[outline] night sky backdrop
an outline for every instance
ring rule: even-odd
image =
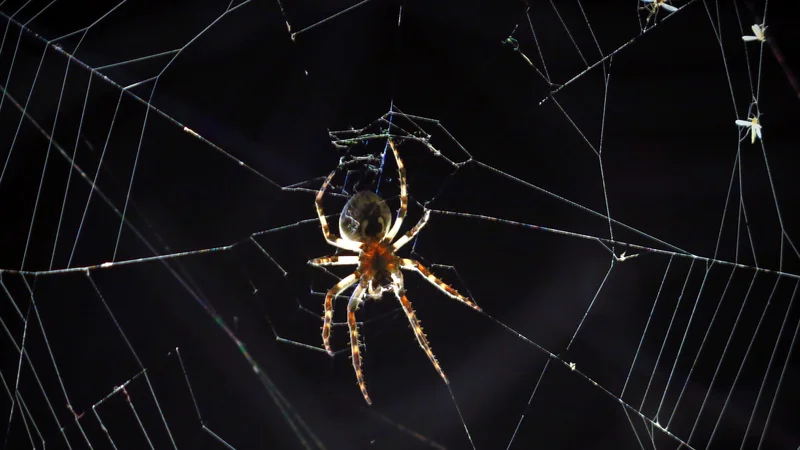
[[[798,280],[800,99],[790,80],[799,67],[800,22],[788,2],[770,2],[766,21],[770,44],[744,43],[740,37],[763,20],[763,2],[673,1],[680,11],[652,16],[627,2],[421,1],[416,0],[312,1],[307,0],[74,2],[1,1],[0,87],[0,282],[0,432],[3,448],[180,448],[235,449],[469,449],[489,449],[565,449],[678,448],[681,440],[696,448],[796,449],[799,445],[800,357],[790,346],[800,323],[800,299],[789,309]],[[361,189],[377,190],[395,213],[399,203],[395,162],[382,158],[385,136],[338,148],[330,142],[336,131],[395,135],[406,168],[411,202],[403,233],[430,207],[432,220],[401,253],[420,260],[483,308],[481,315],[442,294],[414,272],[405,276],[408,295],[448,378],[459,412],[391,295],[361,307],[364,370],[373,405],[365,405],[349,360],[347,326],[333,329],[334,359],[319,350],[323,295],[349,268],[315,269],[305,262],[336,251],[324,241],[314,210],[314,196],[324,177],[344,161],[324,206],[334,224],[348,196]],[[733,122],[747,117],[756,93],[764,140],[754,143]],[[51,272],[113,261],[130,263],[64,273]],[[334,320],[344,321],[346,299],[338,300]],[[643,417],[667,427],[672,438]],[[184,252],[187,256],[138,260]]]

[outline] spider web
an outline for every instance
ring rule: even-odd
[[[800,443],[794,422],[799,398],[796,346],[800,317],[795,300],[800,270],[792,206],[799,201],[791,154],[797,143],[787,118],[798,116],[797,85],[777,45],[794,41],[788,16],[759,3],[676,2],[677,12],[640,4],[593,5],[589,2],[485,5],[460,2],[232,2],[75,4],[0,1],[4,29],[0,50],[0,132],[5,150],[0,156],[0,303],[3,448],[530,448],[792,448]],[[350,194],[373,188],[398,209],[396,170],[385,143],[394,138],[408,172],[410,203],[406,230],[428,209],[432,220],[405,251],[483,307],[482,315],[453,301],[412,273],[405,286],[451,385],[444,385],[416,344],[398,305],[387,297],[361,307],[365,375],[374,405],[364,404],[350,365],[341,298],[336,306],[332,360],[321,350],[322,297],[348,269],[316,270],[305,262],[335,252],[323,241],[312,203],[325,175],[339,168],[325,207],[332,224]],[[751,143],[750,130],[733,123],[758,116],[765,138]],[[769,25],[767,42],[742,42],[756,22]]]

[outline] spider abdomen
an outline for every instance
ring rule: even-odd
[[[339,225],[340,231],[343,236],[351,241],[362,242],[373,239],[382,239],[386,234],[392,221],[390,209],[384,200],[376,193],[369,191],[360,191],[355,194],[345,205],[340,216]]]

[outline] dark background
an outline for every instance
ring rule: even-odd
[[[344,150],[332,146],[329,131],[366,127],[391,110],[439,121],[416,121],[453,165],[412,140],[401,144],[412,198],[407,227],[419,219],[423,205],[607,238],[606,207],[620,224],[612,227],[617,241],[793,273],[800,270],[790,239],[798,230],[797,125],[800,101],[769,46],[763,46],[759,99],[765,146],[739,143],[734,119],[746,117],[759,67],[759,43],[743,44],[739,36],[764,14],[761,2],[694,2],[642,36],[635,4],[493,2],[373,0],[309,29],[355,2],[273,1],[252,1],[225,14],[226,2],[126,2],[105,17],[113,2],[0,2],[4,35],[0,54],[0,81],[7,94],[0,109],[0,160],[7,163],[0,186],[0,267],[39,272],[39,276],[2,272],[0,367],[6,394],[0,408],[4,448],[112,448],[149,448],[214,448],[226,448],[214,435],[236,448],[471,448],[450,394],[416,343],[405,319],[390,296],[362,307],[365,375],[374,405],[362,401],[346,350],[335,357],[276,338],[318,347],[322,296],[337,278],[305,265],[312,258],[333,253],[314,220],[313,193],[342,157],[381,153],[385,139]],[[480,219],[436,214],[405,254],[458,269],[435,268],[437,275],[477,300],[487,314],[482,316],[449,299],[413,273],[405,283],[477,448],[677,448],[678,442],[622,408],[618,400],[647,322],[652,317],[622,401],[665,426],[681,396],[668,430],[686,441],[705,402],[690,445],[706,449],[719,416],[711,448],[757,448],[800,316],[797,304],[787,313],[797,278],[664,254],[645,254],[620,264],[599,241]],[[762,448],[796,448],[800,443],[796,423],[799,367],[796,352],[787,367]],[[355,189],[376,189],[397,209],[395,166],[388,158],[379,185],[364,164],[334,179],[340,195],[326,198],[326,211],[336,213]],[[797,67],[798,22],[788,3],[772,2],[768,14],[768,32],[790,69]],[[49,270],[234,245],[194,256],[121,265],[100,271],[40,274]],[[593,34],[606,55],[635,37],[635,41],[540,104],[553,88],[524,61],[521,51],[542,70],[539,48],[553,83],[565,83],[600,58]],[[508,326],[554,354],[531,402],[529,398],[548,360],[547,354],[503,326]],[[171,53],[92,72],[91,68],[180,49]],[[334,346],[347,349],[347,328],[335,327]],[[228,329],[246,346],[250,362],[224,330]],[[606,203],[598,156],[601,129]],[[408,117],[397,114],[392,124],[411,129]],[[21,365],[17,348],[24,340],[29,358]],[[336,319],[344,319],[344,301],[337,302]],[[186,125],[209,141],[182,131]],[[566,349],[591,303],[579,333]],[[117,243],[122,209],[126,219]]]

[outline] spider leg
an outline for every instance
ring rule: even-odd
[[[369,397],[366,387],[361,367],[362,360],[361,359],[358,327],[355,314],[361,303],[364,294],[366,290],[360,283],[355,289],[349,300],[347,320],[350,334],[351,352],[352,363],[362,395],[369,405],[372,403]]]
[[[386,241],[391,241],[398,233],[405,218],[407,211],[408,200],[406,178],[405,168],[398,151],[393,141],[389,138],[388,143],[391,148],[395,158],[398,170],[398,175],[400,187],[400,206],[397,217],[392,227],[385,236]]]
[[[395,286],[394,291],[408,319],[412,329],[419,344],[428,357],[432,364],[446,384],[449,384],[449,381],[442,369],[438,361],[433,353],[419,321],[412,306],[405,294],[402,277],[399,273],[392,276]]]
[[[324,347],[328,354],[333,356],[333,352],[330,345],[331,325],[333,317],[333,298],[340,292],[356,283],[358,279],[355,273],[353,273],[344,278],[331,288],[327,292],[324,302],[324,311],[322,333]]]
[[[315,204],[316,210],[325,240],[331,245],[337,247],[347,250],[354,251],[358,251],[360,247],[360,243],[353,242],[337,237],[331,233],[330,228],[322,208],[322,201],[326,190],[336,172],[334,169],[328,176],[322,185],[316,197]]]
[[[359,257],[356,255],[348,255],[342,256],[336,255],[332,255],[313,259],[308,261],[308,264],[315,266],[327,266],[350,265],[357,265]]]
[[[438,278],[427,268],[417,261],[407,258],[402,258],[400,266],[403,269],[416,271],[424,277],[428,281],[450,297],[463,303],[477,311],[481,311],[481,308],[471,299],[461,294],[455,289]]]
[[[393,247],[395,251],[399,249],[406,244],[417,235],[422,228],[426,225],[428,221],[430,216],[430,210],[425,210],[422,217],[418,223],[403,236],[393,243]]]

